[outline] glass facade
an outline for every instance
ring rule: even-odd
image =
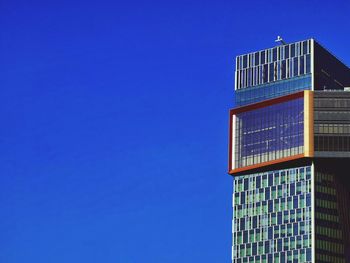
[[[234,263],[249,262],[311,262],[312,258],[311,251],[312,240],[311,207],[312,203],[311,196],[312,187],[311,180],[311,166],[300,167],[253,174],[234,177],[234,188],[233,205],[234,209],[233,232],[233,247],[232,258]]]
[[[315,190],[316,204],[315,202],[316,230],[316,256],[317,262],[334,262],[345,263],[345,249],[346,239],[344,229],[345,222],[344,217],[342,218],[340,213],[342,204],[337,200],[342,199],[346,200],[348,198],[346,195],[342,196],[343,191],[337,185],[337,177],[335,173],[317,171],[316,175]]]
[[[315,151],[322,152],[350,152],[350,124],[339,124],[325,123],[323,124],[319,124],[315,125],[315,138],[314,136],[315,144]]]
[[[334,91],[327,91],[325,92],[314,92],[315,96],[314,103],[314,131],[315,151],[320,152],[350,152],[350,92]]]
[[[299,76],[311,73],[311,62],[310,55],[311,51],[310,44],[310,40],[304,41],[272,48],[239,56],[236,59],[236,89],[240,89],[285,79]]]
[[[245,89],[236,90],[235,95],[235,100],[236,106],[241,106],[258,102],[276,97],[282,96],[299,91],[304,90],[311,90],[311,74],[306,74],[308,75],[298,77],[291,79],[275,82],[277,83],[270,83],[257,86]]]
[[[243,105],[282,95],[300,90],[311,89],[311,40],[298,42],[248,54],[236,57],[236,82],[235,86],[236,94],[236,105]],[[259,93],[256,93],[254,87],[259,89]]]
[[[260,108],[236,114],[235,132],[234,144],[234,160],[233,167],[238,168],[261,163],[270,161],[295,155],[302,154],[304,147],[304,108],[303,97],[302,97]]]

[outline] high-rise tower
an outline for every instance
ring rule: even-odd
[[[232,258],[233,263],[251,262],[350,262],[350,90],[350,69],[313,39],[289,44],[284,43],[276,47],[243,55],[236,57],[235,78],[235,107],[230,112],[229,173],[234,177],[233,209],[233,235]]]

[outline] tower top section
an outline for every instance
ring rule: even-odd
[[[313,39],[309,39],[287,44],[279,35],[276,40],[280,45],[270,48],[237,56],[236,58],[235,77],[235,92],[236,106],[241,106],[258,102],[276,97],[283,96],[296,92],[304,90],[344,90],[344,88],[350,86],[350,69],[336,57],[318,43]]]

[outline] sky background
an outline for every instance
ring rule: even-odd
[[[240,54],[274,46],[275,36],[280,35],[288,42],[314,37],[346,63],[350,64],[349,1],[202,1],[67,1],[32,1],[0,0],[0,245],[0,263],[66,263],[70,262],[99,263],[156,263],[231,262],[231,209],[232,179],[227,173],[228,109],[233,106],[233,81],[234,57]]]

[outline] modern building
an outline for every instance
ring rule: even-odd
[[[233,176],[233,233],[232,262],[350,262],[350,69],[343,63],[313,39],[287,44],[283,43],[275,47],[236,57],[235,78],[235,107],[230,111],[229,174]]]

